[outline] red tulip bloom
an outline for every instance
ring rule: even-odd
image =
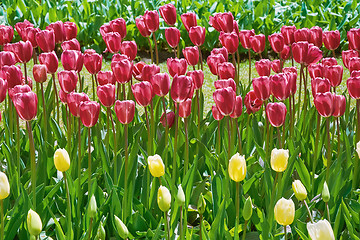
[[[226,63],[228,60],[228,52],[226,48],[224,47],[220,48],[215,48],[211,51],[211,55],[222,54],[225,59]]]
[[[4,101],[5,100],[8,87],[8,82],[5,80],[1,78],[0,79],[0,103]]]
[[[13,44],[12,45],[12,50],[15,55],[16,59],[21,63],[26,63],[30,61],[32,57],[33,52],[33,48],[31,43],[30,41],[26,41],[26,42],[21,41]]]
[[[314,78],[318,77],[322,78],[324,75],[324,69],[323,64],[319,63],[317,64],[310,64],[308,67],[309,74],[311,78],[312,79],[316,79]]]
[[[60,101],[65,104],[67,104],[67,95],[69,94],[65,93],[60,87],[59,93],[58,91],[59,95]]]
[[[6,79],[8,83],[8,87],[11,88],[15,87],[17,85],[22,85],[22,81],[23,75],[20,67],[13,65],[12,66],[6,67],[6,71],[3,67],[3,71],[7,72],[6,73]]]
[[[165,126],[166,128],[166,119],[167,121],[167,125],[170,129],[172,127],[175,121],[175,113],[171,111],[170,111],[166,113],[164,112],[165,113],[163,113],[160,119],[160,121],[164,128]],[[165,114],[166,114],[166,118],[165,119]]]
[[[65,41],[61,44],[61,49],[62,47],[63,51],[70,50],[75,50],[80,51],[81,49],[80,44],[76,38],[73,39]]]
[[[147,28],[151,33],[156,32],[159,28],[159,15],[157,11],[155,10],[151,11],[145,11],[144,16],[145,24]]]
[[[19,35],[22,39],[23,40],[25,41],[26,39],[25,29],[29,27],[33,27],[34,25],[27,20],[26,19],[22,22],[19,22],[15,24],[15,28]],[[10,40],[9,43],[11,40],[10,38]]]
[[[177,74],[178,75],[185,75],[187,70],[187,62],[184,58],[180,59],[176,58],[168,58],[167,61],[167,67],[170,75],[173,77]]]
[[[135,113],[135,102],[131,100],[127,100],[121,101],[117,100],[115,103],[114,109],[117,117],[119,121],[123,124],[128,124],[133,121]]]
[[[230,115],[231,118],[237,118],[241,116],[243,107],[242,104],[242,98],[239,94],[239,96],[236,96],[235,103],[234,111]]]
[[[64,22],[64,30],[65,40],[68,40],[75,39],[77,35],[77,28],[76,23],[72,22],[67,21],[69,22]]]
[[[127,55],[130,61],[134,60],[137,54],[137,46],[135,41],[123,41],[121,44],[120,49],[121,53]]]
[[[270,123],[273,127],[278,127],[282,126],[285,122],[287,111],[286,106],[284,103],[280,102],[278,103],[268,103],[266,107],[266,114],[268,119]]]
[[[239,33],[239,38],[242,46],[246,49],[251,49],[251,46],[250,37],[255,36],[255,31],[253,30],[241,30]]]
[[[279,53],[283,50],[285,43],[284,37],[279,33],[275,33],[273,34],[268,36],[268,40],[269,40],[271,46],[275,53]]]
[[[122,41],[121,35],[117,32],[110,32],[105,34],[104,38],[105,44],[106,42],[107,50],[111,53],[116,53],[120,51],[121,43],[121,39]]]
[[[58,22],[51,23],[45,28],[48,30],[53,30],[55,35],[55,41],[56,43],[60,43],[66,40],[64,24],[62,21],[56,21]]]
[[[100,33],[104,41],[104,38],[107,32],[108,33],[113,32],[113,31],[110,24],[108,23],[103,24],[100,28]]]
[[[358,70],[360,70],[360,57],[354,57],[350,58],[350,59],[348,63],[348,65],[350,72],[352,72]]]
[[[234,20],[233,23],[233,28],[234,26],[233,32],[234,32],[237,34],[238,38],[240,33],[238,24],[236,20]]]
[[[75,71],[69,71],[66,70],[58,72],[58,78],[60,85],[61,89],[66,93],[69,93],[75,90],[78,79],[78,77]]]
[[[300,41],[302,42],[299,42],[293,43],[292,47],[293,55],[295,61],[301,64],[310,65],[310,64],[318,62],[322,57],[322,51],[317,47],[312,44],[310,44],[307,42]]]
[[[34,92],[30,91],[28,92],[15,94],[12,99],[17,112],[20,118],[26,121],[30,121],[36,117],[37,113],[37,108],[38,100],[37,96]]]
[[[189,32],[189,36],[191,41],[194,45],[199,47],[199,46],[203,45],[205,40],[205,36],[206,32],[205,27],[195,26],[191,27],[190,26]]]
[[[295,42],[299,42],[303,41],[310,42],[311,40],[310,30],[307,28],[300,28],[302,29],[297,29],[294,33],[294,38]]]
[[[215,120],[219,121],[224,118],[224,115],[222,115],[216,106],[217,105],[213,105],[212,108],[212,114]]]
[[[112,71],[99,71],[97,74],[97,78],[99,85],[102,85],[111,84],[115,85],[116,81],[115,77],[114,76]]]
[[[351,75],[349,76],[354,77],[360,77],[360,70],[358,70],[351,72]]]
[[[152,77],[153,76],[158,73],[160,73],[160,67],[155,64],[152,64],[148,65],[144,65],[142,69],[141,75],[141,79],[142,81],[146,81],[150,82]]]
[[[100,109],[100,105],[98,102],[94,101],[84,101],[80,103],[79,108],[80,117],[81,121],[85,127],[93,127],[97,122],[99,117]]]
[[[270,85],[271,93],[277,100],[282,101],[283,101],[289,97],[290,93],[290,86],[288,85],[288,81],[286,76],[284,73],[280,73],[272,76],[270,76]]]
[[[0,54],[0,69],[4,66],[9,66],[14,65],[16,64],[16,60],[15,55],[13,52],[9,51],[1,51]]]
[[[191,106],[192,100],[188,98],[189,99],[187,99],[179,104],[178,113],[181,118],[186,118],[190,116],[191,112]]]
[[[126,23],[124,19],[122,18],[118,18],[116,19],[109,22],[109,23],[113,32],[118,32],[123,40],[124,37],[125,39],[126,33],[127,35]]]
[[[139,16],[139,17],[135,19],[136,25],[139,30],[140,34],[144,37],[148,37],[152,34],[151,33],[145,24],[145,20],[143,16]]]
[[[314,102],[315,106],[318,111],[319,114],[323,117],[331,117],[334,111],[334,106],[335,94],[328,92],[324,92],[326,93],[318,93],[315,95]]]
[[[111,84],[107,84],[105,85],[99,85],[97,88],[97,95],[102,105],[103,105],[106,107],[111,107],[115,102],[115,85]]]
[[[188,97],[192,89],[193,85],[192,78],[184,75],[178,76],[179,75],[175,75],[171,86],[171,96],[172,100],[178,103],[185,101]]]
[[[3,45],[11,42],[12,38],[13,38],[14,32],[13,28],[10,26],[0,25],[0,45]]]
[[[42,64],[46,65],[47,69],[47,72],[50,74],[52,74],[56,72],[58,68],[58,59],[56,53],[53,51],[54,52],[42,53],[39,56],[39,60],[40,64]]]
[[[174,26],[176,22],[177,18],[177,16],[176,9],[174,5],[169,3],[170,4],[166,4],[160,7],[159,10],[160,14],[166,23],[170,26]]]
[[[294,26],[282,26],[281,29],[281,34],[283,35],[285,44],[288,45],[290,45],[295,42],[294,34],[296,30],[296,27]]]
[[[332,87],[336,87],[339,86],[342,80],[343,74],[343,67],[339,65],[335,65],[331,66],[325,66],[324,69],[324,77],[328,79],[329,79],[330,82]]]
[[[220,41],[225,48],[227,49],[228,53],[233,54],[237,51],[239,44],[239,40],[238,36],[235,32],[229,33],[225,33],[221,32],[219,37]]]
[[[247,113],[249,114],[257,112],[261,107],[263,103],[263,101],[262,101],[256,97],[255,92],[252,90],[246,94],[244,101],[245,107],[246,105]]]
[[[28,27],[26,28],[25,28],[24,32],[26,40],[26,41],[30,41],[33,48],[37,47],[38,45],[36,39],[36,34],[41,31],[39,28]]]
[[[331,87],[330,81],[326,78],[322,78],[318,77],[311,80],[311,84],[312,94],[315,99],[316,94],[318,93],[322,93],[329,92]]]
[[[222,79],[227,79],[231,78],[234,79],[235,77],[235,68],[233,64],[229,62],[222,62],[224,63],[220,63],[216,66],[218,66],[218,70],[217,70],[219,78]]]
[[[33,67],[33,76],[35,81],[39,83],[44,83],[47,79],[47,70],[46,65],[36,64]]]
[[[270,76],[271,70],[271,61],[268,59],[262,59],[256,62],[255,63],[255,67],[260,77],[261,76]]]
[[[66,70],[71,71],[69,70],[74,70],[78,72],[80,72],[82,69],[84,61],[84,57],[82,53],[82,52],[75,50],[66,50],[62,53],[61,57],[61,61],[64,68]]]
[[[282,65],[283,64],[280,60],[276,59],[277,60],[273,60],[271,63],[271,69],[276,73],[281,73]]]
[[[288,45],[284,45],[284,47],[282,51],[280,53],[280,58],[284,60],[286,60],[290,58],[290,47]]]
[[[90,74],[96,74],[101,70],[102,64],[102,55],[98,54],[95,52],[93,53],[85,53],[84,56],[84,65],[87,70]]]
[[[132,74],[133,63],[127,59],[122,59],[124,60],[114,62],[114,60],[111,64],[111,68],[115,77],[116,81],[122,84],[129,82],[131,80]]]
[[[170,27],[165,29],[165,37],[167,41],[171,48],[176,48],[178,46],[180,39],[180,33],[179,29],[178,29],[174,27]]]
[[[157,73],[151,77],[151,83],[153,88],[154,94],[158,96],[163,97],[169,93],[171,83],[169,75],[166,73]]]
[[[336,117],[340,117],[340,116],[344,115],[346,108],[346,100],[345,96],[341,95],[335,95],[334,98],[334,111],[332,115],[332,116]]]
[[[67,103],[70,111],[72,115],[76,117],[80,117],[80,111],[79,106],[81,102],[86,101],[90,101],[89,96],[84,93],[70,92],[67,96]]]
[[[262,76],[264,77],[254,78],[252,82],[253,88],[257,98],[263,101],[265,101],[269,99],[271,90],[270,89],[270,81],[268,77],[266,76]]]
[[[290,94],[293,95],[296,93],[297,87],[297,82],[296,84],[297,78],[297,71],[296,67],[286,67],[284,68],[283,69],[284,74],[285,73],[287,78],[290,91]]]
[[[131,86],[132,91],[134,95],[136,102],[140,105],[144,107],[148,106],[150,104],[154,94],[153,92],[153,88],[150,82],[144,81],[143,82],[137,83]]]
[[[322,45],[322,41],[323,43],[322,37],[323,33],[322,28],[318,27],[319,26],[315,26],[310,29],[310,43],[311,43],[318,47],[319,49]]]
[[[265,48],[265,35],[261,34],[253,36],[251,36],[250,39],[251,46],[254,52],[259,53],[263,52]]]
[[[217,107],[222,115],[227,116],[231,114],[234,110],[235,106],[236,94],[232,87],[226,87],[228,88],[217,89],[213,94],[213,98]]]
[[[50,52],[54,50],[55,48],[55,36],[54,31],[48,30],[42,30],[36,34],[36,40],[38,45],[41,49],[42,51],[46,52]]]
[[[146,67],[146,63],[140,61],[140,62],[137,63],[133,65],[133,69],[132,73],[135,79],[140,80],[138,81],[142,81],[142,70],[145,65]]]
[[[196,47],[186,47],[182,50],[183,54],[189,65],[194,66],[198,64],[199,58],[199,54],[198,47],[194,46]]]
[[[234,18],[231,12],[227,12],[223,13],[220,13],[215,16],[216,21],[220,27],[222,31],[226,33],[230,33],[232,32],[234,28],[233,24],[234,20]]]
[[[217,21],[216,16],[222,13],[215,13],[214,16],[209,16],[209,24],[214,28],[215,28],[216,31],[221,32],[222,30],[218,22]]]
[[[217,65],[220,63],[225,62],[226,60],[222,54],[217,54],[213,55],[210,55],[207,59],[207,65],[208,65],[210,70],[212,74],[217,75],[218,75],[217,69],[218,69]]]
[[[31,87],[28,85],[16,85],[15,87],[11,88],[8,89],[9,96],[12,101],[14,97],[17,93],[24,93],[31,92]]]
[[[348,91],[351,97],[355,99],[360,99],[360,77],[349,77],[347,81],[347,85]]]
[[[347,32],[347,36],[349,43],[349,49],[354,50],[360,50],[360,29],[358,28],[352,28]]]
[[[204,80],[204,74],[202,70],[193,70],[195,71],[191,71],[187,72],[187,76],[190,76],[193,82],[194,89],[197,90],[201,88],[203,84]]]
[[[196,26],[197,26],[197,22],[195,13],[191,12],[187,12],[189,13],[185,13],[181,15],[181,19],[183,24],[187,31],[189,31],[191,27]]]
[[[234,80],[230,78],[231,79],[222,80],[218,80],[214,82],[214,85],[216,89],[220,89],[230,87],[234,90],[235,93],[236,91],[236,84]]]
[[[324,31],[323,36],[323,40],[325,47],[329,50],[334,50],[338,48],[340,44],[340,32],[337,30],[333,31]]]
[[[327,58],[323,58],[322,61],[321,61],[324,67],[329,66],[331,66],[338,65],[337,60],[335,58],[331,57]]]

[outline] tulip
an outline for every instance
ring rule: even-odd
[[[33,76],[35,81],[39,83],[44,83],[47,79],[47,70],[46,65],[36,64],[33,67]]]
[[[5,80],[1,78],[0,79],[0,103],[4,101],[5,100],[8,87],[8,82]]]
[[[285,72],[286,77],[288,81],[288,86],[290,90],[290,95],[294,95],[297,89],[296,81],[297,79],[297,73],[289,72]]]
[[[10,51],[1,51],[0,54],[0,69],[4,67],[2,66],[8,66],[15,65],[16,63],[16,59],[14,53]]]
[[[176,9],[174,5],[170,3],[168,4],[166,4],[160,7],[159,10],[161,16],[164,20],[169,26],[174,26],[176,23],[177,18]]]
[[[66,70],[58,72],[58,78],[60,85],[61,89],[66,93],[69,93],[75,90],[78,79],[78,77],[75,71],[69,71]]]
[[[200,46],[204,44],[206,31],[204,27],[196,26],[191,26],[189,30],[189,36],[191,41],[194,45],[199,47]]]
[[[278,127],[282,126],[285,122],[287,111],[285,104],[281,102],[277,103],[268,103],[266,107],[266,114],[269,121],[273,127]]]
[[[10,192],[10,187],[8,179],[5,173],[1,172],[0,173],[0,199],[1,201],[9,196]],[[0,220],[3,221],[3,219]]]
[[[222,115],[227,116],[231,114],[234,110],[235,106],[236,94],[232,87],[226,87],[228,88],[218,89],[213,93],[213,98],[217,107]]]
[[[271,46],[275,53],[279,53],[283,50],[285,43],[284,37],[281,34],[277,33],[273,33],[273,34],[268,36],[268,40],[269,40]]]
[[[345,96],[341,95],[335,95],[334,98],[334,111],[332,115],[332,116],[336,117],[340,117],[340,116],[344,115],[346,108],[346,100]]]
[[[186,76],[182,75],[182,76],[175,75],[171,86],[171,96],[172,100],[176,102],[176,103],[180,103],[184,101],[188,98],[189,94],[191,91],[192,85],[193,85],[191,77]]]
[[[294,36],[295,30],[296,32],[296,27],[294,26],[282,26],[281,29],[281,34],[283,35],[285,44],[288,45],[290,45],[294,43],[295,41]]]
[[[213,105],[212,108],[212,114],[215,120],[220,121],[222,118],[223,120],[224,115],[221,114],[216,105]]]
[[[140,105],[144,107],[148,106],[150,104],[153,97],[153,88],[150,82],[144,81],[143,82],[137,83],[131,86],[132,91],[134,95],[136,102]]]
[[[261,76],[270,76],[271,70],[271,61],[268,59],[262,59],[256,62],[255,63],[255,67],[260,77]]]
[[[231,78],[234,79],[235,77],[235,68],[233,64],[229,62],[222,62],[224,63],[220,63],[216,66],[218,66],[218,70],[217,70],[219,78],[222,79],[227,79]]]
[[[52,52],[41,53],[39,56],[39,60],[40,64],[42,64],[46,65],[47,71],[49,74],[53,74],[57,71],[58,67],[58,59],[56,54],[54,51]]]
[[[25,33],[25,29],[29,27],[33,27],[34,25],[27,20],[25,19],[23,22],[19,22],[15,24],[15,28],[19,35],[23,40],[26,40],[25,35],[26,37]]]
[[[191,113],[191,103],[192,103],[191,99],[187,98],[189,99],[187,99],[179,104],[179,107],[178,112],[180,117],[185,118],[189,117]]]
[[[112,84],[114,84],[115,86],[116,80],[114,76],[112,71],[99,71],[97,74],[97,78],[99,85],[104,85],[109,83]]]
[[[185,13],[181,15],[181,19],[184,26],[189,33],[190,28],[194,26],[197,26],[197,22],[195,13],[191,12],[187,12],[189,13]]]
[[[322,57],[322,51],[317,47],[313,45],[308,43],[308,42],[301,41],[292,44],[293,56],[295,61],[301,64],[310,65],[310,64],[318,62]]]
[[[276,204],[274,209],[275,219],[276,220],[278,224],[285,226],[290,225],[293,223],[295,214],[295,207],[294,202],[290,199],[288,200],[284,198],[281,198]]]
[[[114,109],[117,117],[119,121],[123,124],[129,124],[133,120],[135,112],[135,102],[131,100],[127,100],[121,101],[117,100],[115,103]]]
[[[20,118],[26,121],[30,121],[36,117],[37,111],[37,106],[38,100],[36,95],[34,92],[30,91],[31,92],[20,93],[16,93],[13,97],[12,99],[15,107]]]
[[[279,172],[284,172],[286,169],[288,162],[289,154],[289,150],[280,149],[276,149],[276,148],[272,150],[271,155],[271,167],[274,171]]]
[[[64,23],[61,21],[56,21],[58,22],[51,23],[45,28],[48,30],[53,30],[55,35],[55,41],[56,43],[60,43],[64,41],[66,36],[65,37],[65,32]]]
[[[119,235],[122,239],[127,239],[129,234],[129,232],[125,224],[115,215],[114,216],[115,224],[117,231]]]
[[[31,58],[33,53],[33,49],[32,45],[30,41],[22,42],[24,41],[19,41],[19,42],[12,44],[12,50],[18,62],[22,63],[26,63],[30,61]]]
[[[319,26],[315,26],[310,29],[310,42],[319,48],[321,48],[323,41],[322,37],[323,33],[322,28],[318,27]]]
[[[323,64],[319,63],[317,64],[310,64],[308,67],[309,74],[312,80],[313,79],[314,79],[318,77],[321,78],[324,76],[324,69]]]
[[[146,63],[139,61],[141,62],[139,62],[134,65],[133,66],[132,75],[133,73],[134,78],[140,81],[142,81],[142,70],[146,64]]]
[[[100,104],[94,101],[84,101],[79,103],[79,113],[81,121],[82,122],[84,126],[89,127],[89,128],[94,126],[97,122],[99,117],[100,109]]]
[[[15,87],[11,88],[8,89],[9,96],[11,100],[13,100],[15,95],[15,94],[20,93],[24,93],[31,92],[31,88],[27,85],[16,85]]]
[[[323,40],[325,47],[329,50],[334,50],[338,48],[340,44],[340,32],[337,30],[333,31],[324,31],[323,34]]]
[[[97,208],[96,199],[94,195],[92,195],[90,199],[89,205],[88,208],[89,217],[92,218],[94,218],[96,216]]]
[[[255,34],[254,30],[241,30],[239,33],[239,39],[241,43],[242,46],[246,49],[250,49],[251,47],[250,37],[253,36],[255,36]]]
[[[65,39],[68,40],[75,39],[77,35],[77,28],[76,23],[72,22],[67,21],[69,22],[64,22],[64,31]]]
[[[288,45],[284,45],[284,47],[282,51],[280,53],[280,58],[284,60],[286,60],[290,58],[290,47]]]
[[[234,90],[235,93],[236,91],[236,85],[234,80],[230,78],[231,79],[223,80],[218,80],[214,82],[214,85],[216,89],[221,89],[225,88],[230,87]]]
[[[336,58],[332,57],[328,57],[330,58],[323,58],[321,62],[325,68],[326,65],[327,66],[331,66],[338,65]]]
[[[223,46],[227,49],[228,53],[233,54],[237,51],[239,44],[239,40],[238,35],[234,32],[230,33],[221,33],[219,37],[220,40]]]
[[[194,70],[196,71],[191,71],[187,72],[187,76],[189,76],[191,77],[193,81],[194,89],[197,90],[201,88],[203,84],[204,80],[204,75],[203,71],[199,70]]]
[[[144,37],[148,37],[152,34],[151,33],[147,27],[145,23],[145,18],[143,16],[139,16],[139,17],[135,19],[136,25],[139,30],[140,34]]]
[[[218,71],[217,73],[218,67],[216,66],[220,63],[226,62],[226,60],[222,54],[216,54],[214,55],[210,55],[207,59],[207,63],[212,74],[217,75],[218,75]]]
[[[324,77],[328,79],[329,79],[330,82],[332,87],[336,87],[339,86],[342,80],[343,74],[343,67],[339,65],[335,65],[331,66],[326,66],[324,70]]]
[[[249,114],[257,112],[261,107],[263,103],[263,101],[257,98],[254,90],[250,90],[246,95],[244,101],[245,107],[246,105],[247,113]]]
[[[98,73],[101,69],[102,65],[102,59],[103,61],[102,55],[95,53],[85,53],[84,56],[84,65],[87,70],[89,73],[94,75]]]
[[[6,70],[5,69],[5,73],[6,79],[8,83],[8,87],[11,88],[15,87],[16,85],[20,85],[22,84],[22,80],[23,76],[20,67],[13,65],[9,67],[8,66]]]
[[[271,93],[277,100],[282,101],[283,101],[289,97],[290,93],[290,86],[288,83],[288,82],[286,74],[280,73],[281,74],[274,75],[270,77],[270,87]]]
[[[167,127],[170,128],[173,126],[173,125],[175,121],[175,113],[171,111],[166,113],[166,118],[165,115],[165,111],[162,115],[160,119],[161,124],[162,122],[163,127],[169,126]],[[166,119],[167,121],[167,126],[166,123]]]
[[[354,50],[360,50],[360,29],[356,28],[352,28],[347,32],[347,36],[349,43],[349,49]]]
[[[281,73],[282,63],[280,60],[276,59],[277,60],[273,60],[271,63],[271,69],[276,73]]]
[[[124,19],[122,18],[118,18],[109,22],[110,25],[113,32],[118,32],[121,36],[122,39],[125,38],[126,34],[127,34],[126,23]]]
[[[316,223],[312,223],[308,222],[307,225],[307,229],[312,240],[320,240],[324,239],[331,240],[335,240],[335,237],[330,223],[325,219],[324,220],[320,220]]]
[[[244,204],[242,215],[243,215],[245,221],[249,221],[252,215],[253,208],[252,203],[250,195],[246,200]]]
[[[160,177],[164,175],[165,173],[165,166],[163,162],[161,157],[157,154],[153,156],[149,156],[147,160],[149,169],[150,172],[153,177]]]
[[[307,28],[300,28],[302,29],[297,29],[294,33],[294,38],[295,42],[302,42],[300,41],[310,42],[311,40],[311,34],[309,29]]]
[[[105,85],[99,85],[97,88],[97,95],[102,105],[103,105],[106,107],[111,107],[115,102],[115,85],[111,84],[107,84]]]
[[[327,93],[318,93],[315,95],[314,102],[315,106],[318,111],[319,114],[324,117],[329,117],[333,114],[334,110],[334,94],[329,92],[325,92]]]
[[[322,198],[325,203],[328,203],[330,199],[330,194],[327,183],[326,184],[326,180],[323,185],[323,187],[321,195]],[[359,145],[358,147],[359,143],[358,142],[357,147],[357,151],[359,155],[358,149]]]
[[[212,55],[220,54],[223,55],[224,58],[227,63],[228,59],[228,52],[226,48],[224,47],[220,48],[216,48],[212,49],[211,54]]]
[[[215,13],[214,16],[209,16],[209,24],[214,28],[215,28],[216,31],[221,32],[222,30],[218,22],[217,21],[216,16],[222,13]]]
[[[234,28],[234,23],[233,25],[234,19],[234,18],[231,12],[227,12],[223,13],[220,13],[215,16],[215,18],[222,31],[226,33],[230,33],[232,32]]]
[[[27,228],[30,234],[30,235],[37,236],[41,233],[42,229],[42,222],[39,215],[34,211],[31,208],[28,212],[27,217]]]
[[[67,95],[69,94],[65,93],[60,87],[59,93],[59,97],[62,103],[67,104]]]
[[[342,51],[342,58],[344,66],[349,69],[349,63],[350,59],[354,57],[358,57],[359,55],[357,51],[352,50],[348,50],[346,51]]]
[[[86,101],[90,101],[89,97],[84,93],[80,93],[72,92],[67,95],[67,102],[69,109],[73,116],[78,117],[80,117],[80,111],[79,107],[81,102]]]
[[[111,53],[116,53],[120,51],[121,43],[121,35],[117,32],[110,32],[105,34],[104,38],[105,44],[106,42],[107,50]]]
[[[198,64],[199,58],[199,52],[198,47],[194,46],[196,47],[187,47],[182,50],[184,57],[189,65],[194,66]]]
[[[142,81],[146,81],[151,82],[152,75],[153,76],[159,73],[160,73],[160,67],[155,64],[151,64],[149,65],[144,65],[143,69],[142,67],[141,79]]]
[[[134,60],[137,54],[137,46],[135,41],[123,41],[121,44],[120,48],[120,52],[128,57],[130,61]]]
[[[331,87],[329,79],[316,77],[315,79],[311,80],[311,84],[312,94],[315,99],[316,94],[319,93],[324,93],[329,92]]]
[[[183,59],[173,58],[168,58],[167,61],[167,67],[169,71],[169,74],[173,77],[177,74],[178,76],[182,75],[186,75],[185,74],[187,70],[187,64],[186,60],[182,58]]]
[[[263,101],[266,101],[270,96],[270,81],[268,77],[260,77],[258,78],[254,78],[252,83],[253,87],[255,93],[257,98]]]
[[[360,70],[360,57],[352,57],[351,59],[350,57],[348,64],[348,68],[350,71],[350,73],[354,71]]]
[[[41,50],[45,52],[49,52],[54,51],[55,47],[55,35],[53,31],[47,30],[42,30],[36,34],[36,40],[38,45],[41,49]]]
[[[157,199],[158,205],[161,211],[166,212],[170,209],[171,203],[171,195],[169,191],[166,187],[162,186],[160,186],[158,190],[158,191]]]
[[[240,156],[240,154],[238,153],[234,154],[229,161],[228,169],[230,178],[234,181],[237,182],[239,182],[245,179],[246,175],[246,170],[247,172],[246,166],[246,162],[244,156]]]
[[[184,206],[185,202],[185,194],[181,186],[181,185],[182,184],[178,185],[178,190],[176,198],[176,200],[179,205],[180,206]]]
[[[263,52],[265,48],[265,35],[261,34],[253,36],[250,36],[250,40],[251,46],[254,52],[261,54],[261,52]]]
[[[81,49],[79,41],[75,38],[70,40],[64,41],[61,45],[61,49],[62,47],[63,51],[68,50],[75,50],[80,51]]]
[[[307,197],[307,193],[306,189],[300,180],[295,180],[292,184],[292,188],[295,194],[295,197],[300,201],[302,201],[306,199]]]
[[[239,96],[236,96],[235,103],[235,105],[234,110],[230,116],[232,118],[237,118],[241,116],[242,112],[242,107],[243,109],[242,102],[242,98],[239,94]]]
[[[180,39],[180,33],[179,29],[178,29],[174,27],[170,27],[165,29],[165,37],[167,41],[167,42],[171,48],[176,48],[178,46]]]
[[[64,149],[59,148],[59,149],[56,150],[54,154],[54,164],[57,170],[61,172],[63,172],[67,171],[70,167],[70,158],[68,152]]]
[[[0,25],[0,45],[2,46],[6,44],[11,42],[12,38],[13,38],[14,32],[13,28],[10,26],[8,26]]]
[[[145,24],[147,28],[151,33],[156,32],[159,28],[159,15],[156,10],[152,11],[145,11],[144,16],[144,18]]]
[[[154,94],[158,96],[163,97],[169,93],[170,87],[171,84],[169,75],[166,73],[158,73],[152,76],[150,81],[153,88]]]
[[[111,64],[111,68],[113,72],[115,78],[117,82],[123,84],[128,82],[131,80],[132,74],[133,63],[127,59],[125,59],[123,60],[114,62],[114,60]]]

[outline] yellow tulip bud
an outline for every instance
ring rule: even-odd
[[[360,140],[356,145],[356,151],[360,159]]]
[[[252,203],[250,195],[246,200],[244,205],[243,212],[243,216],[246,221],[247,221],[251,218],[253,209],[252,208]]]
[[[302,201],[306,199],[307,197],[307,193],[306,189],[300,180],[296,180],[292,183],[292,187],[296,197],[299,201]]]
[[[41,220],[39,216],[36,212],[31,209],[28,212],[27,217],[27,221],[28,233],[29,231],[30,235],[37,236],[41,233],[42,228],[42,224]]]
[[[321,220],[316,223],[307,223],[307,229],[311,239],[314,240],[335,240],[334,234],[330,223],[325,219],[326,220]]]
[[[330,198],[330,194],[327,183],[326,182],[325,180],[322,192],[322,198],[325,203],[329,202]]]
[[[240,182],[241,181],[246,177],[246,162],[244,156],[240,156],[240,154],[238,153],[234,154],[229,161],[228,169],[229,175],[232,180],[236,182]]]
[[[10,187],[8,179],[5,173],[1,172],[0,173],[0,200],[2,200],[8,197],[10,193]]]
[[[159,207],[161,211],[165,212],[169,210],[170,209],[171,201],[171,195],[169,191],[166,187],[162,186],[160,186],[158,190],[157,200],[158,204]]]
[[[177,194],[176,199],[179,205],[182,206],[185,204],[185,195],[183,190],[181,186],[181,185],[178,186],[178,190]]]
[[[161,157],[157,154],[153,156],[149,156],[147,162],[148,160],[148,164],[150,172],[153,177],[160,177],[164,175],[165,171],[165,167],[161,158]]]
[[[281,225],[286,226],[292,224],[293,220],[294,222],[295,211],[295,207],[294,202],[290,199],[288,200],[284,198],[281,198],[276,204],[274,210],[275,220]]]
[[[57,170],[61,172],[64,172],[68,170],[70,166],[70,160],[68,152],[64,149],[57,149],[54,155],[54,163]]]
[[[127,238],[129,234],[129,232],[125,224],[116,216],[114,216],[115,220],[115,225],[119,235],[120,235],[121,238],[126,239],[127,239]]]
[[[88,208],[88,211],[90,218],[94,218],[96,214],[97,210],[97,208],[96,199],[94,195],[92,195],[92,198],[91,196]]]
[[[276,148],[272,150],[271,155],[271,167],[274,171],[278,172],[282,172],[285,171],[288,163],[289,154],[289,150],[280,149],[276,149]]]

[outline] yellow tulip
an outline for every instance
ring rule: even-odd
[[[331,226],[329,222],[325,219],[326,220],[321,220],[316,223],[307,223],[307,229],[312,240],[335,240],[334,234]]]
[[[295,207],[294,202],[290,199],[288,200],[284,198],[281,198],[276,204],[274,210],[275,220],[281,225],[286,226],[292,224],[293,220],[294,222],[295,211]]]
[[[240,154],[238,153],[234,154],[229,161],[228,169],[229,175],[232,180],[236,182],[240,182],[241,181],[246,177],[246,162],[244,156],[240,156]]]
[[[271,167],[274,171],[278,172],[282,172],[285,171],[288,163],[289,154],[289,150],[280,149],[276,149],[276,148],[272,150],[271,155]]]
[[[160,177],[164,175],[165,171],[165,167],[161,158],[161,157],[157,154],[153,156],[149,156],[147,162],[148,160],[148,164],[150,172],[153,177]]]
[[[29,231],[30,235],[37,236],[41,233],[42,228],[42,224],[41,220],[39,216],[36,212],[31,209],[28,212],[27,217],[27,221],[28,233]]]
[[[302,201],[306,199],[307,197],[307,191],[306,189],[300,180],[296,180],[292,183],[292,187],[296,197],[299,201]]]
[[[70,166],[70,160],[68,152],[64,149],[57,149],[54,155],[54,163],[57,170],[61,172],[64,172],[68,170]]]
[[[0,173],[0,200],[2,200],[8,197],[10,193],[10,187],[8,179],[5,173],[1,172]]]
[[[160,186],[158,190],[157,200],[158,204],[159,207],[161,211],[165,212],[169,210],[170,209],[171,201],[171,195],[169,191],[166,187],[162,186]]]

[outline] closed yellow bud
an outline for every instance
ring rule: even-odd
[[[42,228],[42,224],[41,220],[39,216],[36,212],[31,209],[28,211],[27,218],[27,223],[28,233],[29,231],[30,235],[37,236],[41,233]]]
[[[234,154],[229,161],[228,169],[229,175],[232,180],[236,182],[240,182],[241,181],[246,177],[246,162],[244,156],[240,156],[240,154],[238,153]]]
[[[120,235],[121,238],[126,239],[127,239],[127,238],[129,234],[129,232],[125,224],[116,216],[114,216],[115,220],[115,225],[119,235]]]
[[[171,195],[169,191],[166,187],[162,186],[160,186],[158,190],[157,200],[158,204],[159,207],[161,211],[165,212],[169,210],[171,205]]]
[[[307,193],[306,189],[300,180],[296,180],[292,183],[292,187],[296,197],[299,201],[302,201],[306,199],[307,197]]]
[[[356,151],[360,159],[360,140],[356,145]]]
[[[0,200],[2,200],[8,197],[10,193],[10,187],[8,179],[5,173],[1,172],[0,173]]]
[[[161,157],[157,154],[153,156],[149,156],[147,162],[148,160],[148,164],[150,172],[153,177],[160,177],[164,175],[165,171],[165,167],[161,158]]]
[[[290,199],[288,200],[284,198],[281,198],[276,204],[274,210],[275,220],[276,220],[278,224],[285,226],[292,224],[293,220],[294,222],[295,211],[295,207],[294,202]]]
[[[61,172],[64,172],[68,170],[70,166],[70,160],[68,152],[64,149],[57,149],[54,155],[54,163],[57,170]]]
[[[327,183],[326,182],[325,180],[322,192],[322,198],[325,203],[329,202],[330,198],[330,194]]]
[[[271,167],[274,171],[278,172],[282,172],[286,170],[288,162],[289,154],[289,150],[280,149],[276,149],[276,148],[272,150],[271,155]]]
[[[178,190],[177,194],[176,199],[179,205],[182,206],[185,204],[185,195],[183,190],[181,186],[181,185],[178,186]]]
[[[88,208],[88,211],[90,218],[94,218],[96,214],[97,210],[97,206],[96,199],[94,195],[92,195],[92,198],[91,196]]]
[[[314,240],[335,240],[334,234],[330,223],[325,219],[326,220],[321,220],[316,223],[307,223],[307,229],[311,239]]]

